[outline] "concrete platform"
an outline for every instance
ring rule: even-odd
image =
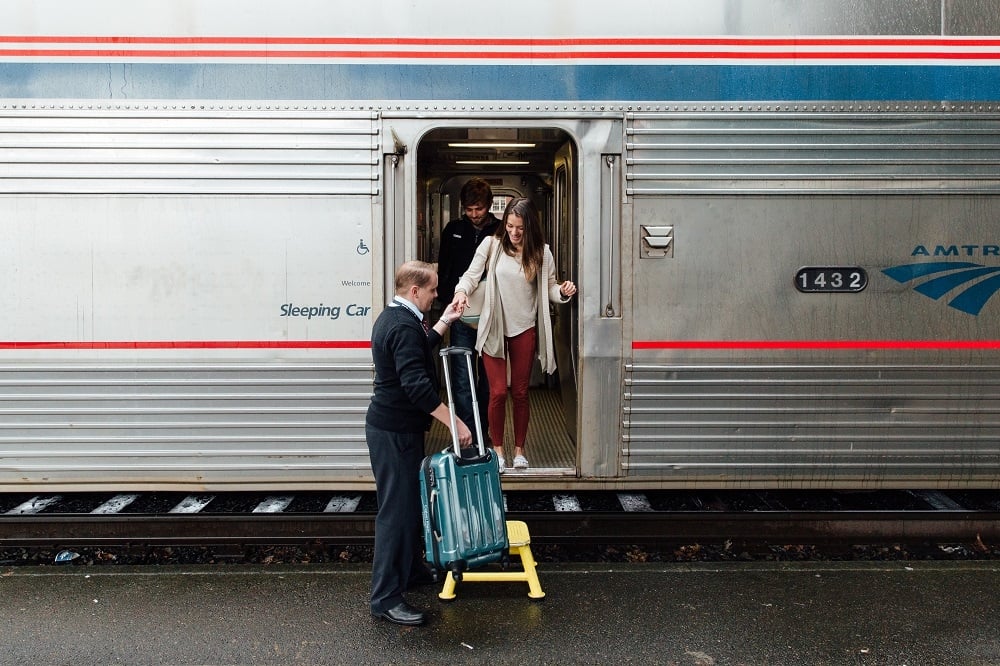
[[[460,583],[456,601],[439,601],[436,586],[410,593],[410,602],[429,611],[431,620],[425,627],[405,628],[370,618],[367,605],[368,567],[328,565],[275,567],[222,566],[172,567],[41,567],[0,569],[0,665],[88,664],[457,664],[672,664],[685,665],[848,664],[857,665],[1000,664],[1000,562],[988,562],[588,565],[541,564],[538,571],[546,596],[541,602],[529,600],[525,583]]]

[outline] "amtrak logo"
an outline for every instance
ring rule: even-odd
[[[914,283],[915,291],[933,299],[937,300],[962,287],[947,304],[951,307],[976,317],[987,302],[1000,288],[1000,267],[990,267],[968,262],[931,262],[925,263],[906,264],[883,269],[884,274],[900,283]]]

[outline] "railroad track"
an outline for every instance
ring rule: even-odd
[[[528,522],[534,543],[575,545],[623,544],[655,547],[689,543],[790,544],[834,545],[939,542],[994,544],[1000,542],[1000,493],[989,491],[940,492],[934,491],[823,492],[808,491],[708,492],[661,491],[646,493],[580,493],[506,492],[509,518]],[[369,546],[373,540],[375,501],[373,493],[338,494],[313,492],[287,495],[245,493],[188,495],[181,493],[0,496],[0,546],[35,547],[196,546],[225,544],[266,545],[319,543]]]

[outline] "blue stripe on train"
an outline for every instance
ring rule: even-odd
[[[989,101],[1000,99],[1000,66],[839,66],[569,65],[415,65],[321,64],[155,64],[114,62],[101,64],[0,63],[0,98],[178,99],[455,100],[650,101],[701,100],[724,101],[755,100],[912,100]]]

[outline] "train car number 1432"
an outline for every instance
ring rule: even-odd
[[[821,292],[826,293],[834,292],[841,293],[856,293],[865,289],[868,283],[868,277],[866,271],[859,267],[803,267],[798,270],[795,277],[795,286],[800,292],[809,293]]]

